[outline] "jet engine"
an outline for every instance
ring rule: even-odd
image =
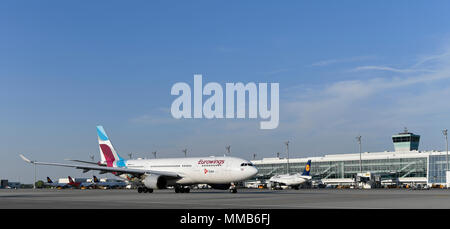
[[[163,177],[159,175],[155,175],[151,174],[147,176],[143,181],[144,186],[150,189],[165,189],[167,185],[167,180]]]

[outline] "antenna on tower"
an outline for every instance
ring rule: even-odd
[[[181,151],[185,154],[185,157],[187,157],[187,149],[185,149]]]
[[[156,157],[156,153],[158,152],[155,151],[153,152],[152,153],[154,157],[155,159]]]
[[[231,146],[229,145],[225,147],[227,151],[227,154],[230,154],[230,150]]]

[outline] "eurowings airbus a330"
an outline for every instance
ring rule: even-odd
[[[138,192],[150,193],[157,189],[164,189],[168,186],[174,186],[175,192],[190,192],[189,186],[196,184],[207,184],[216,189],[229,190],[233,193],[237,192],[234,183],[252,178],[257,174],[257,170],[252,163],[246,160],[234,157],[208,157],[149,159],[125,160],[117,153],[112,145],[110,140],[102,126],[97,126],[98,139],[101,159],[98,163],[76,160],[90,165],[70,164],[32,161],[21,155],[19,156],[25,161],[33,164],[70,167],[83,170],[84,173],[93,170],[100,171],[100,173],[111,173],[126,179],[138,186]]]

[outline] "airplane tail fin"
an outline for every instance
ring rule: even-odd
[[[72,178],[70,177],[72,176],[68,176],[69,182],[69,184],[73,184],[74,182]]]
[[[97,177],[95,176],[93,176],[93,179],[94,183],[98,183],[99,181]]]
[[[97,132],[100,151],[101,161],[103,163],[105,162],[107,165],[107,167],[121,167],[122,162],[124,161],[115,150],[111,143],[111,142],[106,133],[103,127],[104,126],[97,126]]]
[[[309,176],[310,174],[311,164],[311,160],[308,160],[308,161],[302,174],[304,176]]]
[[[48,176],[47,179],[47,183],[53,183],[53,182]]]

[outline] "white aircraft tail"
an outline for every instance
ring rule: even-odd
[[[124,161],[115,150],[110,141],[103,127],[104,126],[97,126],[97,130],[99,146],[100,151],[101,161],[102,163],[106,163],[108,167],[122,167],[123,161]]]

